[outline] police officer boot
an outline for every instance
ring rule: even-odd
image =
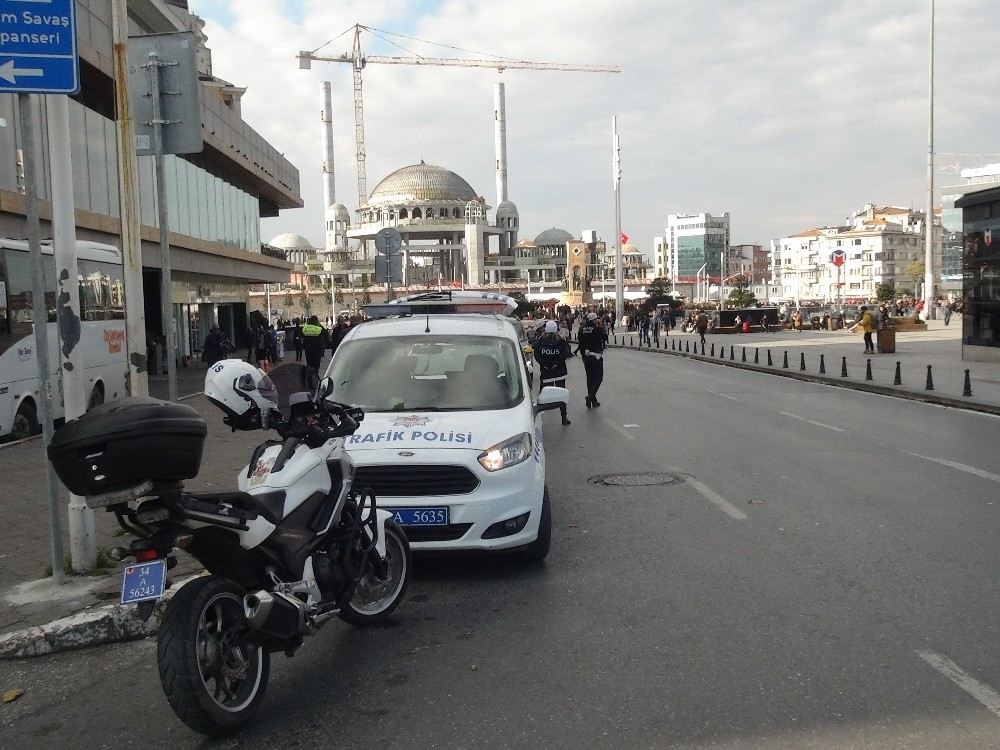
[[[567,412],[564,406],[561,410],[562,425],[570,425],[571,423],[567,416]]]

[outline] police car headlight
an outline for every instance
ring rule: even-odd
[[[480,454],[478,458],[481,465],[488,471],[493,472],[516,465],[526,460],[531,456],[532,446],[532,439],[530,433],[523,433],[506,440],[488,449]]]

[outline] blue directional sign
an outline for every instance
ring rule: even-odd
[[[76,93],[80,89],[75,19],[75,0],[0,0],[0,93]]]

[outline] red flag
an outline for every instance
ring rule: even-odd
[[[629,240],[629,236],[623,231],[622,231],[620,236],[621,244],[626,245],[624,244],[628,244]]]

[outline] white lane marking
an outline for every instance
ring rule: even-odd
[[[727,394],[714,391],[709,389],[704,389],[709,393],[713,395],[734,401],[740,401],[740,399]]]
[[[985,706],[989,711],[1000,717],[1000,693],[969,675],[948,658],[944,656],[931,651],[917,650],[916,654],[932,667]]]
[[[811,420],[804,417],[787,412],[782,411],[780,414],[798,420],[820,427],[839,432],[845,432],[844,429],[823,423]]]
[[[1000,475],[989,472],[981,469],[954,461],[926,456],[908,451],[902,451],[905,453],[912,456],[933,462],[989,480],[1000,482]]]
[[[634,435],[624,428],[608,418],[604,418],[604,422],[624,436],[630,440],[635,440],[636,438]]]
[[[716,506],[725,513],[736,520],[748,520],[748,516],[697,479],[686,477],[687,483],[701,495]]]
[[[625,428],[636,428],[640,426],[640,425],[636,423],[631,423],[633,424],[623,424],[622,426]]]

